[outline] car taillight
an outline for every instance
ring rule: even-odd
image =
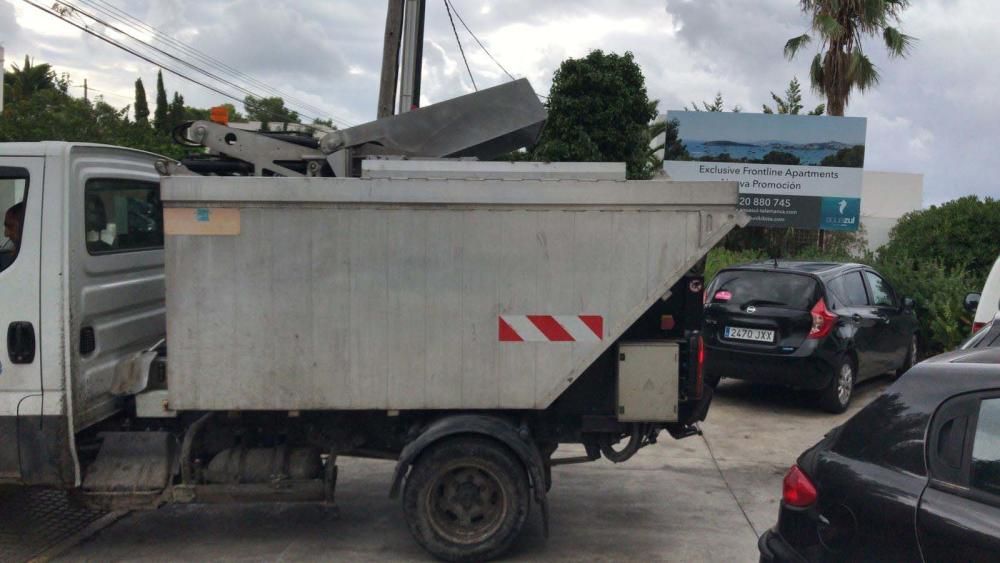
[[[824,337],[830,333],[834,326],[838,317],[827,309],[824,299],[820,298],[816,303],[810,312],[812,317],[812,326],[808,335],[809,339],[816,339]]]
[[[700,399],[703,393],[704,377],[705,349],[702,336],[699,335],[697,339],[697,352],[696,375],[696,398]]]
[[[788,505],[795,507],[808,507],[815,503],[818,497],[817,491],[815,487],[808,477],[797,465],[793,465],[786,474],[783,481],[783,501]]]
[[[972,334],[975,334],[980,330],[986,325],[986,323],[980,322],[974,322],[972,326]]]

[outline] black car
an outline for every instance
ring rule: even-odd
[[[1000,348],[984,348],[971,353],[964,351],[946,354],[918,364],[874,401],[799,457],[784,479],[782,500],[776,527],[762,535],[758,543],[761,561],[1000,561]]]
[[[715,386],[722,377],[727,377],[817,391],[822,408],[835,413],[846,410],[857,381],[889,372],[902,373],[912,365],[917,354],[917,321],[911,299],[900,297],[879,273],[865,265],[822,262],[770,261],[722,269],[706,289],[703,328],[706,382]]]

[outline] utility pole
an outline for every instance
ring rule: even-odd
[[[405,0],[388,0],[386,23],[377,113],[377,119],[393,115],[396,98],[399,69],[399,54],[403,22],[404,4]]]
[[[4,54],[4,49],[2,45],[0,45],[0,115],[2,115],[4,99],[4,76],[5,72],[4,61],[5,61]]]
[[[85,101],[89,101],[88,94],[88,85],[87,80],[85,77],[83,85],[83,89],[84,97]]]
[[[423,39],[424,32],[425,0],[405,0],[402,54],[402,67],[400,83],[399,113],[404,113],[419,107],[421,79]]]

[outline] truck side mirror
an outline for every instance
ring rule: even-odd
[[[978,308],[981,297],[980,293],[969,293],[965,296],[964,303],[964,307],[967,312],[974,314]]]
[[[910,312],[914,310],[915,306],[915,302],[912,298],[908,297],[904,297],[902,301],[902,310],[905,312]]]

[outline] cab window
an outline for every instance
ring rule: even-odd
[[[121,179],[90,179],[85,186],[85,239],[88,252],[93,255],[158,249],[163,247],[162,204],[159,197],[159,187],[158,183]]]
[[[0,241],[0,271],[7,269],[17,258],[20,248],[26,214],[26,199],[29,177],[27,170],[22,168],[6,167],[0,167],[0,210],[3,214],[4,227],[3,232],[3,237]]]

